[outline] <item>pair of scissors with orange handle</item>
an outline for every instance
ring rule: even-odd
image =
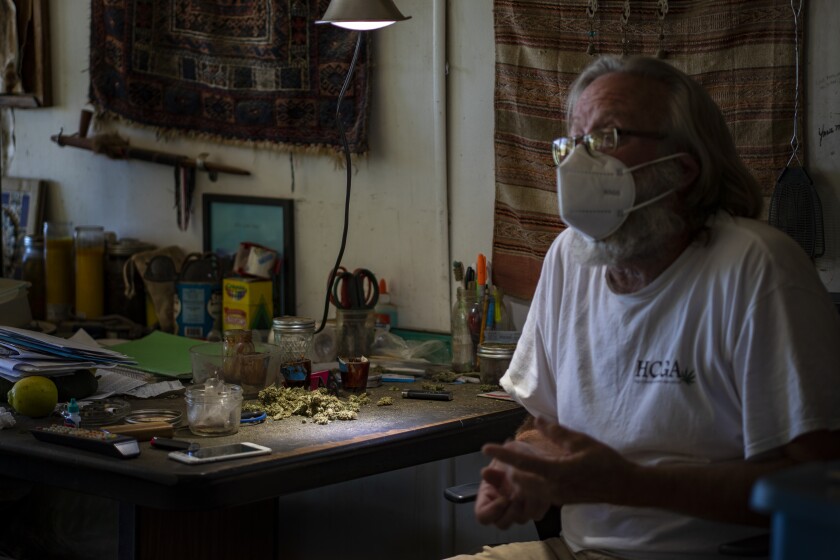
[[[336,274],[331,278],[330,301],[337,307],[343,309],[373,309],[378,301],[379,293],[378,283],[375,276],[369,269],[359,268],[350,273],[343,265],[336,270]]]

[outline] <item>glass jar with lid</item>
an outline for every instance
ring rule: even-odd
[[[498,385],[501,378],[506,372],[509,366],[517,344],[499,343],[483,343],[478,346],[476,353],[479,360],[480,376],[480,380],[482,384],[493,385]]]
[[[315,321],[310,318],[295,316],[282,316],[273,319],[272,330],[274,344],[280,347],[282,364],[302,361],[308,358],[314,335]]]
[[[33,318],[41,320],[46,319],[46,280],[45,269],[44,240],[41,235],[26,235],[23,239],[23,249],[21,279],[30,282],[28,297],[31,311]]]

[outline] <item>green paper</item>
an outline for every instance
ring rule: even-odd
[[[159,331],[154,331],[141,339],[113,346],[110,348],[128,356],[137,361],[137,365],[131,365],[132,368],[162,376],[180,378],[192,378],[191,358],[189,349],[204,342]]]

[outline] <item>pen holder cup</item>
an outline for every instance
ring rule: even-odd
[[[237,385],[220,383],[216,385],[208,384],[194,385],[186,389],[185,397],[189,427],[193,434],[201,436],[221,436],[234,434],[238,432],[240,422],[243,397],[241,387]]]
[[[224,347],[222,343],[205,343],[190,348],[193,379],[193,383],[200,384],[210,377],[219,377],[226,382],[242,386],[244,398],[255,398],[262,389],[277,383],[281,365],[281,349],[275,345],[264,343],[254,343],[254,353],[228,355],[224,355]]]
[[[373,309],[345,309],[337,308],[336,313],[336,324],[337,356],[370,356],[375,334],[375,315]]]
[[[339,371],[342,383],[342,387],[345,392],[356,394],[362,394],[366,392],[368,380],[370,362],[365,356],[355,357],[340,357],[338,359]]]

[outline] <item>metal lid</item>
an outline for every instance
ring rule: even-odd
[[[44,239],[42,235],[36,235],[30,234],[23,237],[23,243],[24,247],[43,247],[44,243]]]
[[[115,242],[107,242],[107,254],[115,256],[129,256],[138,252],[150,250],[156,247],[153,245],[134,238],[124,238]]]
[[[476,355],[483,358],[498,359],[510,359],[515,351],[516,346],[515,344],[495,343],[483,343],[478,346]]]
[[[315,320],[310,318],[295,316],[282,316],[273,319],[273,329],[286,332],[301,332],[314,330],[315,326]]]
[[[81,427],[91,427],[115,424],[124,419],[131,409],[131,405],[127,401],[117,398],[105,398],[107,399],[97,400],[80,407],[80,411]]]
[[[178,411],[169,409],[144,409],[131,412],[124,418],[125,422],[131,424],[135,424],[153,422],[166,422],[175,426],[179,424],[182,418],[182,413]]]

